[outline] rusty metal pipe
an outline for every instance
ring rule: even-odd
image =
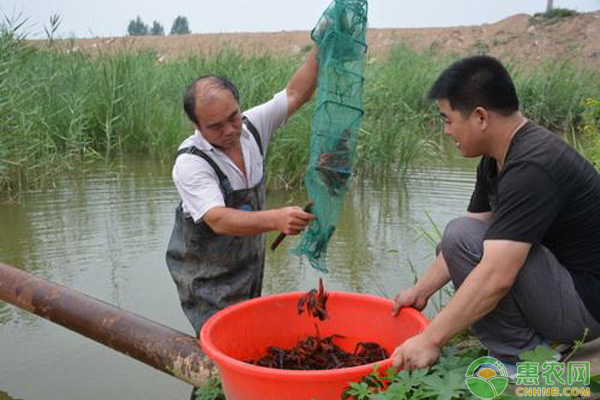
[[[202,351],[195,338],[114,306],[58,284],[43,280],[17,268],[0,263],[0,299],[58,324],[170,375],[196,386],[200,386],[206,382],[208,378],[216,373],[214,365]]]

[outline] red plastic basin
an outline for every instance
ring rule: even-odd
[[[402,309],[397,317],[391,317],[392,300],[370,295],[342,292],[330,292],[327,303],[328,319],[320,321],[306,314],[298,315],[296,302],[307,292],[292,292],[253,299],[229,307],[212,316],[203,327],[200,337],[200,343],[204,351],[218,365],[224,391],[228,400],[339,400],[349,382],[358,381],[361,377],[370,373],[375,364],[331,370],[292,371],[267,368],[246,364],[244,360],[256,360],[265,354],[268,346],[293,348],[301,338],[316,334],[315,323],[322,337],[337,334],[346,336],[333,341],[346,351],[353,351],[358,342],[370,341],[377,342],[391,354],[396,347],[407,339],[424,329],[428,322],[421,313],[411,308]],[[389,358],[378,363],[383,372],[392,365]]]

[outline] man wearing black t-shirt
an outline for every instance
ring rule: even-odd
[[[451,221],[445,229],[438,256],[416,285],[396,295],[393,315],[406,305],[422,310],[431,296],[451,279],[457,292],[423,332],[409,339],[394,351],[394,365],[410,369],[425,367],[434,364],[440,356],[440,349],[455,334],[471,326],[480,340],[490,351],[490,355],[508,364],[518,361],[519,352],[552,342],[569,344],[578,339],[592,340],[600,335],[600,176],[589,162],[554,134],[530,121],[521,114],[515,88],[507,70],[495,59],[484,55],[459,60],[442,73],[429,92],[429,99],[437,100],[445,126],[445,133],[451,136],[464,157],[482,157],[477,172],[477,179],[466,216]]]

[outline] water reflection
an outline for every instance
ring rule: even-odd
[[[179,308],[176,292],[164,262],[164,253],[171,229],[177,197],[170,178],[170,166],[142,161],[90,172],[55,189],[23,194],[20,204],[3,204],[0,210],[0,261],[20,267],[35,275],[67,286],[187,333],[193,333]],[[412,173],[405,181],[392,176],[354,181],[345,203],[341,220],[329,246],[327,264],[330,271],[325,277],[327,288],[390,296],[413,283],[415,275],[424,269],[432,258],[433,246],[421,237],[424,230],[433,229],[426,213],[440,229],[451,219],[463,213],[474,182],[473,168],[437,168]],[[28,313],[0,303],[0,378],[0,389],[24,399],[79,399],[132,398],[159,399],[189,397],[189,389],[186,385],[126,357]],[[321,274],[310,267],[307,261],[287,252],[298,244],[298,237],[288,237],[275,252],[268,251],[264,288],[267,294],[313,288]],[[290,204],[302,205],[307,201],[304,196],[272,191],[267,195],[269,208]],[[276,232],[268,236],[269,243],[275,238]]]
[[[326,277],[327,286],[332,289],[371,293],[391,297],[400,289],[410,286],[414,280],[413,266],[420,273],[433,258],[434,245],[421,237],[424,230],[442,229],[450,219],[463,214],[474,182],[474,174],[467,170],[437,168],[433,171],[416,171],[403,181],[391,177],[375,182],[369,179],[354,182],[352,190],[348,193],[338,228],[330,243],[327,262],[330,272]],[[307,262],[286,252],[297,244],[298,238],[288,238],[274,253],[268,252],[269,267],[265,284],[266,291],[270,293],[291,290],[303,289],[314,286],[319,273],[308,267]],[[269,201],[273,206],[284,203],[286,194],[269,193]],[[294,204],[305,204],[306,198],[294,199]]]

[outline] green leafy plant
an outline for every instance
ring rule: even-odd
[[[194,395],[194,400],[226,400],[222,387],[221,382],[218,378],[210,378],[206,384],[196,389]]]
[[[537,346],[534,350],[526,351],[519,353],[519,358],[524,362],[531,362],[541,366],[546,362],[557,362],[559,354],[546,346]],[[562,392],[565,387],[578,387],[582,388],[585,386],[581,383],[565,384],[558,382],[554,382],[551,384],[544,378],[542,378],[543,373],[542,368],[538,368],[538,379],[539,385],[535,385],[543,390],[546,388],[558,388],[559,392]],[[515,400],[521,398],[514,394],[516,386],[512,385],[513,386],[498,398],[501,400]],[[542,400],[565,399],[565,400],[573,398],[569,396],[542,396],[528,396],[528,398]],[[589,378],[590,382],[594,382],[594,379],[598,380],[599,376]],[[591,393],[597,392],[592,387],[590,384],[590,389]],[[575,346],[577,349],[577,341],[576,340]]]
[[[438,363],[434,367],[411,371],[390,369],[381,374],[377,369],[357,382],[350,383],[344,394],[343,398],[349,400],[433,400],[470,399],[472,397],[465,383],[465,372],[470,364],[476,359],[483,355],[486,350],[477,346],[459,350],[455,347],[445,347]]]
[[[479,346],[471,346],[458,351],[456,347],[446,347],[437,365],[429,368],[411,371],[390,369],[384,373],[380,373],[377,368],[358,382],[350,383],[343,396],[343,400],[432,400],[473,399],[474,397],[467,388],[465,381],[465,373],[472,362],[486,353],[485,349]],[[521,361],[541,364],[551,361],[556,362],[559,356],[557,352],[545,346],[538,346],[535,350],[520,352],[519,357]],[[504,393],[496,398],[500,400],[514,400],[519,398],[514,393],[516,387],[513,382]],[[600,393],[600,375],[590,377],[590,393]],[[539,374],[539,387],[556,387],[560,390],[568,385],[555,384],[551,385],[541,378],[542,372],[540,367]],[[561,399],[570,399],[570,397],[553,397],[539,396],[537,397],[528,397],[542,400]],[[583,387],[581,383],[569,385]]]

